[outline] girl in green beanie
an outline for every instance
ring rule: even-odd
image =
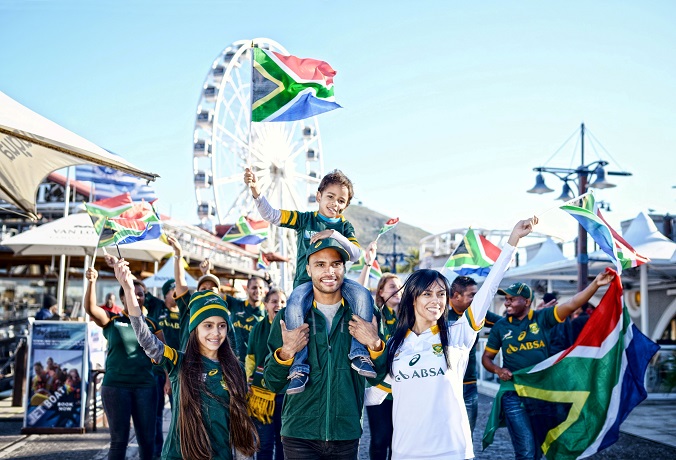
[[[184,459],[199,460],[216,459],[229,460],[233,458],[233,449],[239,454],[250,457],[257,451],[259,442],[255,427],[248,413],[246,397],[247,389],[245,374],[231,348],[227,338],[227,332],[230,325],[226,301],[211,291],[198,291],[192,295],[189,304],[190,310],[189,337],[185,352],[180,352],[164,344],[152,335],[144,321],[133,291],[133,279],[127,262],[122,259],[115,266],[116,277],[124,289],[128,313],[138,340],[148,357],[167,370],[171,384],[174,407],[168,436],[162,452],[162,459]]]

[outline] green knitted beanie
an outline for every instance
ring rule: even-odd
[[[197,291],[191,296],[189,303],[190,312],[189,327],[189,332],[192,332],[201,322],[210,317],[215,316],[219,316],[225,319],[229,324],[229,319],[230,313],[228,309],[227,302],[219,295],[209,290]]]

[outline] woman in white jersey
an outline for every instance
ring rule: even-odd
[[[405,283],[399,308],[397,328],[388,344],[388,375],[386,381],[391,385],[393,398],[393,426],[392,459],[470,459],[474,457],[470,428],[463,397],[463,379],[470,351],[475,340],[477,331],[481,329],[486,312],[515,251],[520,238],[529,234],[538,220],[534,218],[517,222],[501,253],[465,315],[453,323],[447,321],[450,292],[450,285],[447,279],[436,270],[419,270],[413,273]]]

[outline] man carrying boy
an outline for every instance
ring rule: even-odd
[[[283,406],[281,435],[285,458],[356,460],[359,442],[362,433],[361,420],[364,400],[365,378],[350,369],[347,353],[354,338],[367,347],[381,379],[386,372],[386,355],[384,343],[378,333],[375,321],[368,323],[350,312],[351,305],[341,294],[345,271],[345,262],[349,257],[347,251],[331,237],[319,241],[308,250],[306,269],[312,278],[310,299],[312,306],[306,323],[294,330],[288,330],[283,319],[283,313],[278,314],[273,321],[268,340],[268,351],[264,371],[265,387],[274,392],[282,391],[287,382],[287,377],[295,355],[302,349],[309,349],[308,361],[311,365],[311,378],[304,393],[286,395]],[[374,309],[372,298],[369,307]]]
[[[302,325],[311,306],[308,300],[313,290],[309,274],[304,268],[307,264],[307,254],[316,243],[327,238],[333,238],[346,252],[350,261],[355,262],[360,258],[361,250],[356,238],[353,226],[342,216],[342,212],[347,208],[353,195],[353,187],[351,181],[339,170],[332,171],[321,180],[316,197],[319,209],[316,213],[274,209],[261,193],[254,173],[247,167],[244,176],[244,182],[250,187],[261,217],[272,224],[297,230],[297,267],[294,282],[294,291],[288,300],[285,316],[285,321],[290,331]],[[369,292],[356,282],[345,280],[342,286],[342,295],[357,315],[369,322],[372,320],[371,297]],[[311,369],[305,363],[308,349],[304,348],[295,354],[294,365],[290,368],[288,394],[303,392]],[[354,339],[349,354],[351,367],[361,375],[370,378],[376,377],[373,364],[365,347]]]

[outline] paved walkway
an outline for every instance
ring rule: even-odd
[[[0,405],[0,459],[36,459],[53,460],[55,456],[64,460],[104,460],[107,456],[108,446],[110,438],[107,428],[101,428],[95,433],[60,435],[20,435],[23,413],[22,408],[11,408],[9,400],[1,400]],[[622,432],[618,442],[606,450],[590,458],[596,460],[643,460],[676,459],[676,425],[673,420],[676,409],[676,400],[667,402],[646,401],[636,408],[622,426]],[[501,428],[496,434],[494,444],[482,453],[480,442],[481,432],[476,432],[474,438],[476,460],[510,459],[515,457],[506,428]],[[484,427],[489,414],[492,398],[481,394],[477,427]],[[364,419],[364,434],[361,438],[359,460],[368,460],[368,445],[370,438],[367,421]],[[133,431],[127,454],[127,460],[138,460],[138,451]],[[168,430],[170,418],[170,411],[165,409],[164,427],[165,435]]]

